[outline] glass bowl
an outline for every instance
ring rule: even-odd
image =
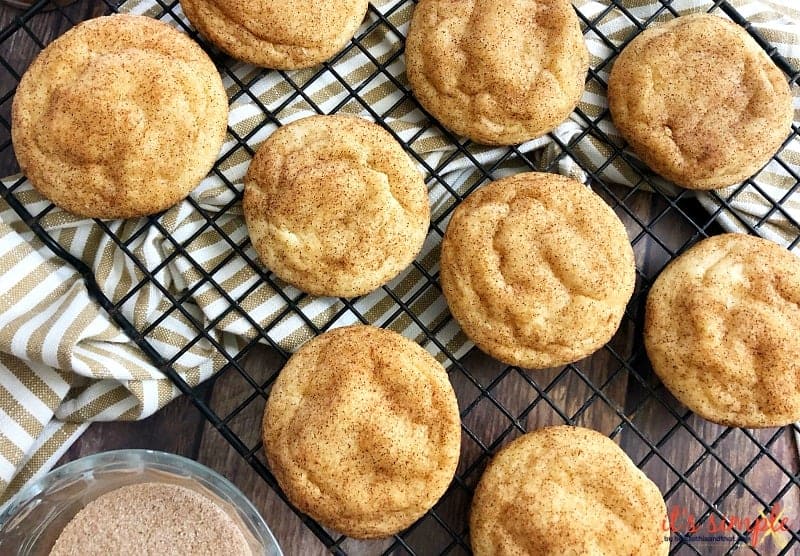
[[[0,510],[0,554],[48,554],[65,525],[89,502],[108,492],[127,485],[149,482],[169,483],[189,488],[212,499],[232,517],[248,540],[254,555],[282,556],[282,552],[270,530],[252,503],[229,481],[214,471],[192,460],[172,454],[146,450],[120,450],[94,454],[66,464],[48,473],[19,492]]]

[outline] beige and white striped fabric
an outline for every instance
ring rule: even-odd
[[[143,419],[177,396],[176,390],[89,296],[80,275],[46,248],[13,210],[0,200],[0,491],[6,499],[25,483],[50,468],[92,420]],[[236,194],[214,173],[191,194],[194,203],[183,202],[160,217],[157,226],[148,226],[146,220],[112,221],[103,225],[54,209],[41,218],[41,224],[63,247],[89,267],[103,292],[167,360],[194,386],[211,376],[226,363],[217,345],[233,358],[257,333],[253,323],[269,329],[270,340],[290,351],[314,334],[303,318],[286,310],[286,298],[296,299],[301,293],[290,287],[271,288],[253,268],[257,256],[248,244],[242,257],[231,250],[248,242]],[[230,128],[254,150],[275,128],[274,120],[286,123],[314,112],[306,99],[310,99],[326,113],[341,111],[371,116],[365,105],[379,115],[445,181],[429,180],[432,215],[439,218],[456,201],[445,185],[463,193],[485,178],[468,156],[455,153],[454,147],[397,88],[394,81],[405,82],[401,37],[370,13],[361,30],[374,28],[360,43],[330,65],[330,70],[315,79],[318,68],[285,74],[305,93],[293,98],[293,87],[280,72],[261,73],[249,65],[230,62],[237,79],[225,78],[231,100]],[[797,221],[800,217],[800,195],[782,199],[796,183],[781,165],[773,161],[756,179],[759,187],[730,188],[718,194],[729,200],[736,213],[722,212],[718,218],[730,230],[743,230],[740,219],[752,223],[769,216],[760,230],[766,237],[788,244],[800,234],[782,212],[769,212],[773,200],[782,200],[783,210]],[[790,0],[732,1],[793,64],[800,69],[800,12]],[[636,186],[643,168],[631,168],[619,158],[607,163],[612,150],[593,133],[580,140],[572,150],[576,158],[560,157],[557,170],[585,180],[586,168],[608,182]],[[424,326],[434,328],[447,320],[447,306],[419,269],[411,268],[389,285],[403,299],[413,296],[412,309]],[[382,290],[355,301],[353,306],[373,324],[389,326],[420,342],[444,363],[447,359],[406,314],[396,317],[398,305]],[[578,0],[573,3],[589,21],[601,16],[597,29],[617,45],[634,33],[633,22],[606,2]],[[338,300],[300,297],[302,314],[317,326],[355,323],[359,318]],[[251,156],[231,135],[224,147],[218,169],[239,190]],[[494,178],[526,168],[507,149],[468,146],[472,158],[487,166],[503,159]],[[372,3],[401,35],[407,32],[413,1],[391,0]],[[48,204],[18,175],[3,181],[31,214],[39,214]],[[520,146],[517,151],[545,166],[561,155],[556,144],[547,136]],[[458,357],[471,347],[452,320],[437,332],[437,341]],[[593,30],[586,32],[593,65],[605,79],[610,48]],[[580,109],[594,119],[604,113],[603,87],[591,80]],[[122,10],[175,22],[154,0],[130,0]],[[437,272],[439,233],[433,231],[417,261],[429,273]],[[553,133],[565,144],[580,136],[588,124],[577,113]],[[629,0],[624,3],[635,17],[648,18],[662,3],[651,0]],[[800,145],[795,139],[779,156],[794,172],[800,171]],[[683,13],[710,9],[711,1],[675,0],[671,5]],[[597,127],[613,141],[620,141],[607,116]],[[703,193],[699,200],[712,212],[716,210],[715,196]],[[179,311],[164,299],[165,290],[181,299]],[[199,327],[210,327],[209,337],[196,341]],[[652,176],[652,181],[668,192],[671,186]],[[350,95],[350,89],[357,88],[364,105]],[[109,231],[120,239],[124,248],[109,237]],[[373,59],[386,67],[378,72]],[[143,269],[155,277],[146,281]],[[246,92],[236,83],[248,83]]]

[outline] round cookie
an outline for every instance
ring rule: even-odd
[[[547,368],[572,362],[589,355],[608,342],[618,327],[635,285],[635,259],[624,226],[607,204],[581,183],[560,175],[532,172],[519,174],[486,185],[469,196],[454,212],[443,241],[441,259],[441,284],[451,312],[469,338],[480,348],[500,361],[528,368]]]
[[[582,95],[588,66],[588,53],[572,3],[566,0],[543,0],[536,2],[513,0],[420,0],[413,14],[405,49],[408,80],[415,95],[424,108],[446,127],[479,143],[493,145],[517,144],[545,134],[567,119]]]
[[[20,167],[37,190],[57,205],[77,215],[100,218],[125,218],[161,212],[185,198],[211,170],[225,138],[228,112],[227,97],[219,74],[210,59],[195,42],[169,25],[144,16],[117,15],[93,19],[76,26],[45,48],[22,77],[14,99],[12,114],[12,140]]]
[[[559,556],[568,554],[667,555],[670,547],[663,526],[668,522],[665,503],[657,487],[612,440],[593,430],[567,426],[554,426],[523,435],[505,447],[492,459],[479,482],[472,504],[470,523],[471,545],[476,556],[529,554]]]
[[[250,0],[180,0],[184,13],[200,33],[232,57],[264,67],[276,69],[295,69],[311,67],[328,59],[344,47],[357,31],[367,12],[368,0],[323,0],[299,2],[292,0],[271,0],[267,2],[254,2]]]
[[[352,116],[312,116],[292,123],[275,131],[259,148],[245,178],[244,213],[252,241],[263,263],[281,279],[312,295],[353,297],[369,293],[395,277],[412,262],[421,249],[428,230],[430,215],[427,190],[421,174],[399,144],[380,126]]]
[[[754,40],[742,28],[727,20],[707,14],[693,14],[674,19],[663,25],[645,30],[624,49],[615,62],[608,81],[608,101],[614,124],[640,158],[657,173],[686,188],[707,190],[732,185],[751,176],[767,163],[788,136],[793,117],[792,98],[786,78]]]
[[[725,425],[750,428],[782,426],[800,420],[800,258],[773,242],[743,234],[722,234],[701,241],[669,264],[656,280],[647,298],[644,337],[646,349],[654,370],[666,387],[687,407],[705,419]]]
[[[392,331],[360,325],[332,330],[304,344],[284,366],[270,394],[263,420],[264,445],[271,470],[293,504],[327,526],[354,538],[376,538],[388,536],[408,527],[432,507],[443,494],[454,476],[460,453],[460,417],[455,395],[443,367],[422,347]]]

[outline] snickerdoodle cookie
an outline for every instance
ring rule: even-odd
[[[428,111],[447,128],[483,144],[516,144],[545,134],[567,118],[581,97],[588,66],[588,54],[574,9],[568,0],[542,0],[534,2],[513,0],[421,0],[415,8],[406,43],[407,76],[415,96]]]
[[[659,490],[612,440],[593,430],[566,426],[555,426],[525,434],[501,450],[489,464],[476,489],[470,517],[471,543],[476,556],[537,554],[543,556],[560,556],[568,554],[649,555],[667,555],[670,547],[662,526],[667,520],[666,506]]]
[[[636,153],[656,172],[679,185],[693,189],[711,189],[732,185],[749,177],[766,164],[789,134],[793,117],[792,98],[786,78],[747,32],[732,22],[710,14],[694,14],[677,18],[665,24],[645,30],[626,47],[615,62],[608,83],[608,100],[614,123]]]
[[[410,264],[421,249],[429,226],[430,212],[426,187],[421,174],[399,144],[380,126],[359,118],[347,116],[311,116],[276,130],[259,148],[245,179],[244,212],[252,241],[263,263],[281,279],[312,295],[350,297],[366,294],[391,280]]]
[[[703,418],[725,425],[744,427],[768,427],[785,425],[800,420],[800,258],[773,242],[743,234],[724,234],[703,240],[673,261],[659,276],[648,295],[644,336],[647,352],[656,373],[675,397]]]
[[[326,60],[343,48],[356,32],[367,12],[368,0],[323,0],[299,2],[292,0],[275,0],[256,2],[249,0],[180,0],[183,11],[200,33],[234,58],[264,67],[278,69],[294,69],[311,67]]]
[[[634,255],[623,224],[601,198],[579,182],[560,175],[541,173],[522,173],[486,185],[469,196],[454,212],[442,243],[441,284],[451,312],[466,334],[479,348],[503,362],[529,368],[544,368],[576,361],[596,351],[611,338],[619,326],[625,307],[633,292],[635,277]]]
[[[454,475],[460,453],[460,417],[455,395],[443,367],[422,347],[392,331],[361,325],[332,330],[304,344],[284,366],[270,394],[263,420],[263,440],[269,464],[282,489],[298,508],[335,530],[356,538],[380,538],[404,530],[431,508],[444,493]]]
[[[68,211],[85,217],[122,218],[151,214],[164,210],[186,197],[212,168],[225,137],[228,109],[226,93],[214,64],[195,42],[169,25],[144,16],[117,15],[93,19],[77,25],[43,50],[22,78],[13,102],[12,135],[15,152],[22,170],[40,193]]]

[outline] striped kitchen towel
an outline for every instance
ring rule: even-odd
[[[325,68],[269,73],[230,60],[225,82],[231,103],[229,136],[216,169],[186,200],[154,220],[144,219],[98,223],[53,208],[40,219],[41,226],[72,255],[89,267],[100,289],[147,340],[193,386],[212,376],[266,327],[272,343],[290,351],[314,335],[313,327],[340,326],[360,321],[356,313],[341,300],[307,297],[290,287],[262,280],[237,200],[252,152],[277,126],[316,112],[312,102],[324,113],[349,112],[373,119],[375,115],[412,149],[428,179],[433,219],[447,215],[460,195],[488,178],[481,167],[493,167],[492,178],[530,168],[530,161],[583,180],[590,172],[606,182],[639,187],[643,174],[664,193],[674,188],[614,154],[611,144],[623,144],[607,115],[603,84],[614,49],[638,30],[638,23],[659,12],[658,21],[673,16],[661,1],[649,0],[625,1],[626,11],[595,0],[574,1],[581,16],[596,76],[590,80],[578,111],[550,135],[511,149],[468,145],[463,153],[396,86],[406,83],[401,45],[415,3],[409,0],[375,2],[359,34],[361,40]],[[143,419],[173,399],[179,392],[92,300],[79,272],[54,255],[5,202],[0,201],[0,490],[6,498],[52,465],[92,420]],[[430,234],[417,262],[388,286],[398,299],[408,300],[418,322],[401,311],[396,299],[383,289],[352,302],[352,307],[374,324],[388,326],[421,343],[446,365],[449,361],[442,348],[459,358],[472,347],[448,315],[446,304],[427,277],[438,271],[438,249],[446,218]],[[743,231],[755,225],[762,235],[788,246],[800,236],[800,195],[793,195],[800,166],[800,143],[794,138],[751,183],[697,196],[728,230]],[[796,68],[800,68],[800,11],[791,0],[745,0],[730,2],[762,32]],[[121,10],[158,18],[185,28],[179,5],[167,8],[155,0],[129,0]],[[41,214],[50,207],[20,175],[2,181],[31,215]],[[711,1],[675,0],[669,7],[683,13],[716,9]],[[419,326],[437,330],[436,342],[429,341]],[[287,311],[287,299],[298,300],[299,311]],[[572,143],[571,155],[562,152],[558,144]],[[179,307],[167,300],[165,292],[180,300]],[[795,86],[795,106],[800,109],[800,94]],[[246,149],[237,138],[246,138]]]

